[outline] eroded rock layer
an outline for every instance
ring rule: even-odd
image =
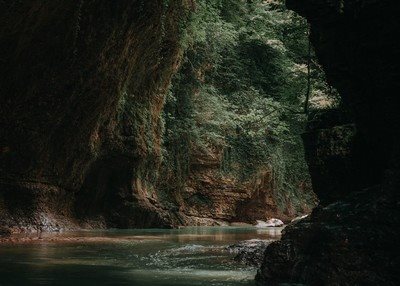
[[[397,95],[399,88],[399,43],[396,36],[400,28],[399,14],[400,8],[398,1],[352,0],[337,1],[333,0],[288,0],[287,5],[306,17],[310,21],[312,32],[311,38],[317,53],[330,81],[340,92],[343,102],[341,110],[327,114],[318,119],[311,116],[309,130],[304,136],[307,159],[310,167],[314,190],[321,200],[321,205],[307,218],[287,228],[280,242],[273,243],[267,248],[265,258],[257,277],[258,282],[263,285],[271,285],[283,283],[294,283],[310,285],[399,285],[398,269],[400,263],[397,251],[400,238],[399,182],[400,140],[400,107]]]
[[[313,192],[306,185],[304,190],[299,186],[300,193],[294,198],[282,197],[280,193],[275,188],[271,172],[268,168],[258,172],[246,180],[240,180],[237,176],[227,173],[221,172],[222,156],[216,152],[210,152],[207,154],[201,153],[195,156],[191,165],[191,172],[183,188],[177,188],[172,197],[176,197],[174,203],[179,210],[175,213],[183,225],[215,225],[239,222],[253,224],[258,220],[267,220],[271,218],[278,218],[286,222],[290,222],[295,217],[301,215],[310,213],[312,208],[314,207],[315,199]]]

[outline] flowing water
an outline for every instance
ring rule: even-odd
[[[229,252],[226,247],[237,242],[252,239],[269,239],[274,240],[279,239],[281,228],[259,229],[252,227],[191,227],[174,230],[117,230],[65,233],[57,235],[51,235],[32,243],[0,245],[0,286],[13,285],[121,285],[144,286],[193,286],[206,285],[225,286],[254,285],[255,268],[243,265],[233,260],[234,254]]]

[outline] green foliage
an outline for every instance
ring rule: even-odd
[[[175,174],[177,180],[183,183],[190,172],[191,161],[194,151],[200,150],[205,153],[223,149],[224,159],[221,166],[223,171],[235,174],[243,180],[266,168],[273,171],[275,188],[297,193],[299,183],[308,181],[308,174],[300,135],[303,131],[305,116],[300,114],[307,89],[308,24],[300,17],[285,9],[284,5],[265,1],[219,0],[198,0],[197,11],[192,16],[182,42],[185,48],[184,61],[180,71],[174,78],[165,108],[165,163]],[[326,85],[321,70],[316,70],[314,77],[314,86],[320,89],[322,94]]]

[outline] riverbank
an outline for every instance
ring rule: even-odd
[[[10,234],[6,236],[0,237],[0,244],[32,244],[55,243],[61,243],[74,244],[83,242],[88,243],[108,243],[112,242],[116,243],[121,242],[139,241],[149,239],[162,239],[159,237],[154,235],[150,235],[153,232],[165,231],[171,233],[178,233],[193,229],[250,229],[248,230],[254,229],[259,233],[266,233],[274,237],[280,237],[282,231],[284,226],[277,227],[261,228],[248,224],[242,223],[232,223],[232,226],[204,227],[184,227],[173,229],[154,229],[132,230],[101,229],[93,230],[82,229],[73,231],[49,232],[41,232],[19,233]],[[136,231],[143,231],[150,234],[142,235],[120,235],[117,237],[108,237],[106,233],[113,232],[129,234]],[[186,236],[182,234],[181,238]]]

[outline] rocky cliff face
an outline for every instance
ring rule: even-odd
[[[399,184],[400,125],[399,102],[395,96],[399,88],[399,45],[395,35],[400,27],[398,17],[400,6],[397,1],[351,0],[338,1],[288,0],[287,5],[306,17],[310,21],[312,32],[311,38],[317,53],[330,81],[340,91],[344,104],[340,111],[324,115],[316,123],[313,117],[304,137],[314,190],[321,200],[320,206],[314,210],[311,216],[287,228],[281,241],[273,244],[267,248],[264,261],[256,279],[263,285],[272,285],[282,283],[300,283],[310,285],[395,285],[399,283],[397,271],[400,262],[396,251],[400,237]],[[345,110],[349,110],[350,115],[343,115]]]
[[[222,155],[217,152],[210,152],[208,154],[200,153],[194,158],[190,168],[191,172],[183,187],[177,188],[172,196],[176,199],[173,203],[177,209],[178,224],[189,225],[217,225],[237,222],[253,224],[258,220],[266,220],[270,218],[279,218],[285,222],[289,222],[295,217],[301,215],[310,213],[313,206],[314,194],[311,189],[306,187],[296,198],[281,198],[276,189],[273,182],[271,171],[267,170],[258,172],[258,173],[246,180],[241,180],[232,174],[221,172],[222,159]]]
[[[131,226],[149,224],[164,225],[163,218],[147,216],[153,206],[148,203],[146,182],[151,180],[145,170],[147,165],[155,166],[159,163],[160,127],[159,117],[166,88],[179,62],[180,54],[179,42],[184,23],[193,3],[185,0],[161,1],[26,1],[0,2],[0,58],[1,62],[0,163],[0,223],[15,229],[28,228],[42,228],[53,229],[77,223],[75,213],[86,215],[88,219],[102,217],[105,223],[120,226]],[[122,219],[127,212],[141,213],[133,221]],[[124,120],[130,114],[130,119]]]
[[[268,171],[247,182],[239,182],[230,176],[220,176],[221,159],[201,154],[193,164],[193,170],[184,189],[175,190],[173,194],[166,194],[158,177],[161,161],[162,125],[160,118],[167,88],[180,63],[182,50],[180,46],[189,15],[196,5],[191,0],[149,1],[78,1],[74,3],[58,0],[49,2],[33,1],[9,1],[0,3],[0,59],[1,63],[0,150],[0,218],[1,234],[11,231],[53,230],[81,227],[166,227],[191,224],[207,225],[238,221],[253,223],[256,219],[278,217],[286,221],[300,213],[308,212],[310,205],[302,201],[298,205],[279,208]]]

